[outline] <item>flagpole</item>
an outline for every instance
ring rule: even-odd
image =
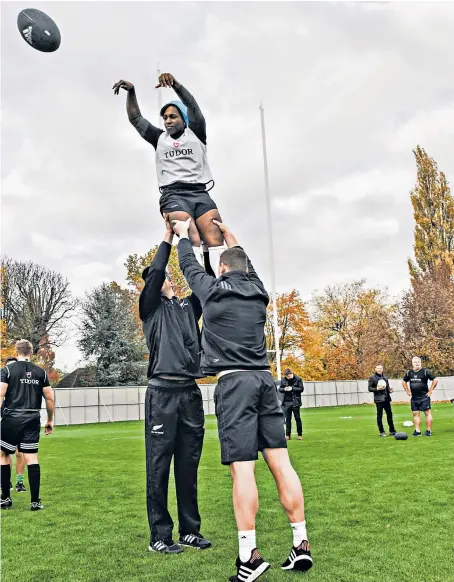
[[[267,207],[268,236],[269,246],[269,255],[271,275],[272,302],[273,304],[273,323],[275,344],[276,364],[277,378],[281,381],[281,370],[278,321],[275,274],[274,265],[274,250],[271,213],[271,205],[269,183],[268,168],[266,144],[265,124],[263,104],[260,104],[261,125],[264,166],[265,192]]]

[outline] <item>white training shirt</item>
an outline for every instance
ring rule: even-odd
[[[205,184],[211,181],[212,177],[207,158],[207,148],[191,129],[187,127],[182,135],[177,139],[172,138],[167,132],[162,133],[158,140],[155,156],[158,185],[160,187],[168,186],[176,182],[197,183]]]

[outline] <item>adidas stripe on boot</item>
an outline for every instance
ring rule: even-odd
[[[257,579],[270,568],[270,564],[264,561],[256,548],[251,553],[251,558],[246,562],[241,562],[239,556],[236,561],[237,575],[230,577],[229,582],[251,582]]]

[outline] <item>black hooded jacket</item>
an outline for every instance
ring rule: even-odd
[[[304,385],[302,379],[298,376],[294,374],[292,389],[291,396],[292,394],[293,406],[294,408],[301,407],[302,403],[301,396],[304,391]],[[284,403],[285,395],[289,393],[284,390],[290,385],[288,379],[284,377],[281,381],[279,389],[279,392],[282,393],[282,403]]]
[[[368,379],[368,390],[374,394],[374,403],[385,402],[388,398],[391,402],[390,387],[389,382],[386,376],[375,373]],[[377,387],[379,380],[383,380],[386,382],[386,386],[385,390],[377,390]]]
[[[270,298],[248,258],[248,272],[230,271],[217,278],[211,276],[200,266],[195,257],[189,239],[181,239],[178,245],[180,267],[191,289],[196,293],[202,304],[204,317],[202,333],[202,371],[207,375],[215,374],[221,371],[238,369],[245,370],[269,370],[269,366],[264,329],[266,320],[266,310]]]

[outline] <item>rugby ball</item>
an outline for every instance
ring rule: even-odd
[[[378,390],[385,390],[386,386],[387,385],[385,380],[382,379],[378,381],[377,386]]]
[[[403,426],[407,427],[411,427],[413,426],[413,422],[411,421],[404,421],[403,424]]]
[[[398,440],[407,440],[408,438],[408,434],[404,432],[397,432],[394,436],[395,439]]]
[[[55,23],[48,15],[41,11],[36,9],[31,8],[22,10],[19,14],[17,20],[18,29],[23,39],[33,48],[42,52],[54,52],[59,48],[61,41],[61,37],[59,29]]]

